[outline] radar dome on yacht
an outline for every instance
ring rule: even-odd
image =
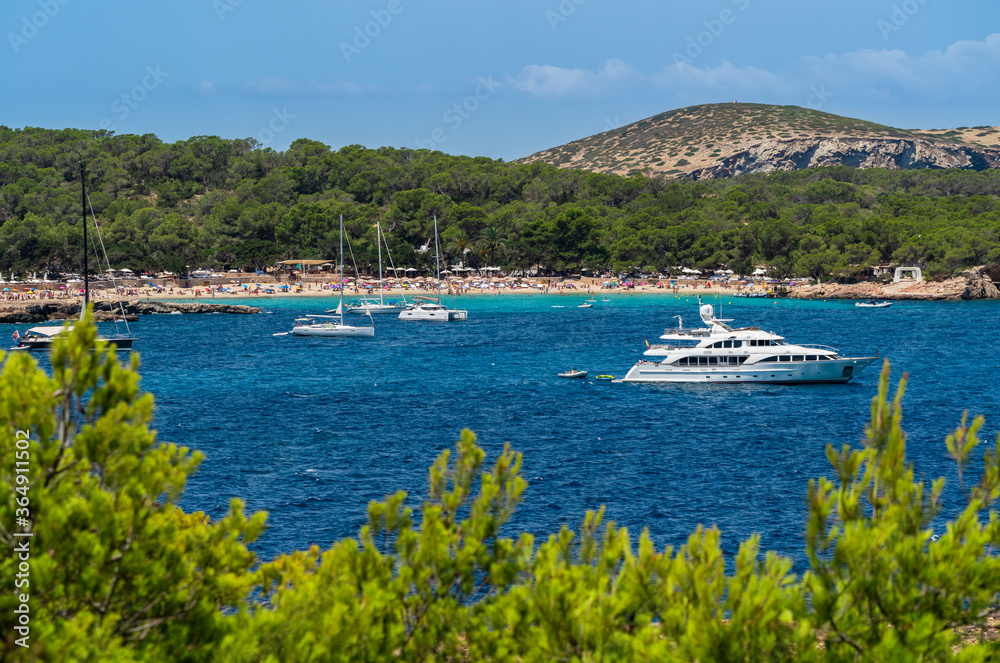
[[[703,319],[710,319],[714,318],[714,310],[712,305],[706,304],[700,307],[700,314]]]

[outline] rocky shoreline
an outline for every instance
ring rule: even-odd
[[[852,284],[823,283],[796,288],[788,294],[791,298],[806,299],[822,298],[835,299],[925,300],[925,301],[944,300],[1000,299],[1000,292],[995,281],[1000,279],[1000,267],[996,266],[989,267],[981,266],[960,273],[956,277],[936,282],[927,282],[903,281],[899,283],[878,284],[869,282]]]
[[[73,301],[63,301],[29,300],[0,302],[0,323],[15,324],[43,322],[53,320],[77,319],[80,315],[81,303]],[[230,314],[252,314],[261,312],[260,308],[244,305],[203,303],[199,302],[176,302],[128,300],[122,302],[126,320],[135,321],[139,315],[180,313],[187,314],[225,313]],[[121,319],[121,310],[117,303],[103,302],[94,302],[94,318],[99,321]]]

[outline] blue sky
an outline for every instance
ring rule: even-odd
[[[0,125],[108,129],[121,133],[152,133],[169,142],[199,135],[252,138],[281,151],[301,136],[338,148],[344,145],[430,147],[452,153],[512,159],[682,106],[735,100],[804,106],[905,128],[1000,125],[1000,5],[993,0],[662,0],[651,2],[596,0],[327,0],[160,0],[5,0],[0,7]]]

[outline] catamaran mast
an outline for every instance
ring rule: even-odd
[[[382,272],[381,243],[380,224],[380,219],[377,219],[377,241],[378,249],[379,271],[379,283],[380,301],[380,305],[384,306],[383,284],[382,281],[383,277]]]
[[[436,221],[436,215],[434,215],[434,228],[435,250],[437,277],[438,301],[440,303],[441,294],[440,283],[440,270],[439,259],[438,236]]]
[[[343,242],[343,217],[341,213],[340,218],[340,271],[341,275],[340,292],[340,304],[338,308],[340,315],[340,324],[342,327],[344,323],[343,310],[344,312],[343,304],[344,278],[344,265]]]
[[[87,211],[85,185],[85,162],[81,159],[81,197],[83,229],[83,265],[84,287],[84,304],[81,310],[81,320],[89,302],[88,256],[87,233]]]

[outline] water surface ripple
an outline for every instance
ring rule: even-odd
[[[263,558],[357,534],[368,503],[402,488],[418,508],[427,485],[427,468],[441,449],[452,446],[463,426],[473,429],[492,458],[507,441],[524,453],[524,474],[530,488],[510,530],[547,535],[565,523],[577,528],[585,511],[607,504],[607,515],[636,534],[647,526],[657,546],[682,544],[699,523],[720,527],[728,554],[753,533],[761,534],[763,548],[789,555],[802,565],[807,479],[830,474],[824,446],[859,443],[878,382],[877,364],[846,385],[794,386],[722,385],[659,386],[597,383],[590,378],[602,372],[622,376],[678,314],[692,327],[698,319],[694,298],[656,295],[615,295],[591,309],[577,309],[584,296],[528,295],[459,297],[470,320],[447,324],[398,321],[392,316],[377,317],[375,339],[316,339],[272,336],[301,314],[321,312],[332,300],[266,300],[264,315],[150,315],[137,322],[144,388],[155,394],[158,437],[203,451],[207,459],[190,481],[181,506],[222,515],[231,497],[245,498],[249,510],[268,510],[270,529],[254,547]],[[719,315],[739,326],[758,326],[799,342],[831,345],[850,355],[882,354],[891,360],[895,375],[911,374],[903,409],[909,454],[919,477],[946,476],[953,490],[957,479],[942,442],[965,410],[986,416],[985,439],[992,444],[1000,427],[1000,359],[995,335],[1000,326],[1000,302],[901,302],[888,309],[859,309],[844,301],[746,300],[709,296]],[[555,374],[572,366],[590,371],[588,380],[558,380]],[[961,506],[958,491],[948,490],[945,505],[952,513]]]

